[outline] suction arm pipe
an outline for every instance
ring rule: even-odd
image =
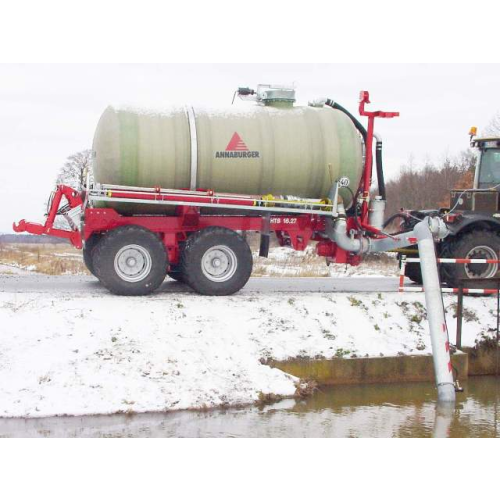
[[[337,207],[338,213],[338,219],[332,219],[328,218],[325,222],[325,232],[329,239],[335,243],[344,250],[358,255],[361,254],[383,252],[406,247],[413,246],[419,236],[415,230],[379,239],[369,238],[360,234],[356,239],[348,233],[345,209],[341,202]],[[439,240],[443,239],[449,234],[449,230],[443,221],[439,217],[425,218],[427,228],[432,236]]]
[[[430,331],[436,382],[439,402],[455,402],[455,390],[450,353],[450,347],[443,304],[433,236],[436,222],[432,219],[426,218],[415,226],[414,232],[418,240],[420,263],[425,295],[427,313]]]
[[[437,217],[431,218],[427,217],[416,225],[413,231],[381,240],[375,240],[362,236],[358,238],[351,237],[347,232],[347,226],[343,206],[339,204],[339,217],[336,221],[332,219],[325,221],[325,229],[328,237],[344,250],[356,254],[378,252],[403,247],[413,246],[417,241],[421,261],[420,265],[423,281],[433,356],[436,382],[439,402],[450,403],[455,402],[455,387],[454,383],[445,313],[442,298],[435,249],[434,238],[439,239],[445,238],[449,231],[443,221]]]

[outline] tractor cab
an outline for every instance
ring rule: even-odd
[[[475,138],[476,128],[471,129],[471,147],[475,148],[478,152],[478,161],[474,181],[474,185],[473,189],[467,190],[460,189],[451,191],[450,208],[455,211],[469,211],[482,213],[491,215],[500,211],[500,137],[486,138]]]
[[[477,139],[473,138],[471,145],[479,151],[479,159],[474,184],[474,189],[496,189],[500,188],[500,137],[495,138],[483,138]]]

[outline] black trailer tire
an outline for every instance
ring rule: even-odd
[[[85,241],[85,246],[82,251],[83,255],[83,260],[85,265],[90,273],[96,277],[96,273],[94,269],[93,260],[93,252],[95,248],[100,241],[101,235],[96,234],[92,234],[90,238]]]
[[[162,242],[156,234],[139,226],[123,226],[105,234],[95,248],[92,255],[94,268],[97,276],[103,285],[113,293],[119,295],[138,296],[150,294],[162,284],[165,278],[168,265],[167,253]]]
[[[243,237],[234,231],[220,227],[209,227],[193,234],[189,237],[181,257],[181,269],[186,283],[197,292],[202,295],[223,296],[234,294],[246,284],[252,272],[253,262],[251,250]]]
[[[178,264],[171,264],[169,270],[166,274],[172,279],[181,283],[185,283],[184,275],[182,271],[182,267],[180,262],[182,258],[182,254],[184,250],[186,242],[182,240],[179,244],[179,251],[180,255]]]
[[[172,265],[171,264],[170,269],[167,273],[168,276],[174,280],[184,284],[185,281],[184,274],[182,273],[180,265]]]
[[[498,256],[500,251],[500,236],[495,232],[484,230],[476,230],[471,232],[457,235],[454,240],[449,246],[446,253],[448,258],[457,258],[464,259],[468,258],[498,260]],[[475,279],[490,278],[497,277],[500,267],[496,264],[442,264],[448,285],[454,288],[457,288],[461,279],[470,278]],[[482,287],[479,282],[478,287]]]
[[[420,263],[417,263],[411,262],[406,264],[405,271],[405,276],[415,283],[421,285],[423,282],[423,280],[421,272]]]

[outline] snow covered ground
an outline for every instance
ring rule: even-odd
[[[24,267],[19,265],[11,264],[0,264],[0,276],[3,275],[24,275],[29,274],[34,271],[34,269],[29,267]]]
[[[320,358],[430,354],[430,349],[423,295],[415,293],[327,293],[323,291],[260,292],[256,278],[252,286],[231,297],[202,297],[189,292],[186,287],[172,283],[174,290],[143,298],[113,297],[97,284],[70,292],[55,286],[51,293],[10,289],[1,283],[18,282],[25,277],[0,275],[0,417],[74,415],[158,411],[253,403],[266,395],[294,396],[299,380],[262,363],[271,358],[280,360],[298,356]],[[496,324],[496,299],[467,297],[464,345],[471,345]],[[445,300],[451,341],[455,341],[454,296],[446,296]],[[46,277],[51,280],[68,278]]]

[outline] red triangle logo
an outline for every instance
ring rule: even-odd
[[[235,132],[226,148],[226,151],[249,151],[248,147],[242,139],[237,132]]]

